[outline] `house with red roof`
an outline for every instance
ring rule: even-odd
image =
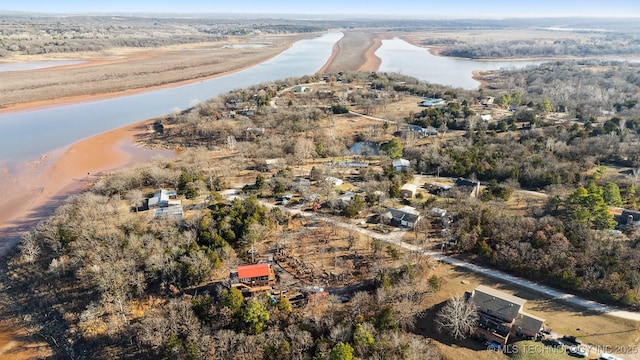
[[[268,263],[258,263],[258,264],[239,266],[236,271],[231,273],[231,282],[233,287],[241,288],[242,290],[252,292],[270,290],[275,284],[275,275]]]

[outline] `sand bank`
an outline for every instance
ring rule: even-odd
[[[148,161],[157,156],[164,157],[174,156],[170,151],[144,149],[133,145],[134,135],[147,132],[147,125],[152,121],[146,121],[103,133],[78,142],[66,148],[55,151],[45,157],[42,161],[21,166],[0,178],[0,186],[8,191],[0,199],[0,256],[4,255],[19,240],[20,236],[52,213],[69,196],[78,192],[87,187],[100,176],[109,171]]]
[[[309,34],[291,36],[276,36],[266,37],[262,39],[271,46],[256,48],[236,48],[223,46],[238,44],[238,41],[229,41],[215,44],[215,48],[210,44],[194,44],[184,49],[168,48],[148,50],[144,52],[119,50],[117,56],[108,57],[82,54],[68,60],[85,60],[81,63],[33,70],[3,73],[3,89],[0,89],[0,113],[34,109],[116,97],[192,83],[226,75],[243,70],[273,58],[292,46],[296,41],[312,36]]]
[[[381,64],[381,59],[374,54],[380,47],[382,44],[383,35],[376,35],[373,40],[373,44],[369,47],[365,53],[364,52],[365,62],[358,69],[358,71],[374,72],[378,70]]]

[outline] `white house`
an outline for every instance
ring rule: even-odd
[[[410,161],[405,159],[397,159],[392,162],[392,165],[395,170],[395,171],[400,172],[402,171],[410,168]]]
[[[485,114],[480,116],[481,118],[481,120],[486,121],[491,121],[493,120],[491,115],[487,114]]]

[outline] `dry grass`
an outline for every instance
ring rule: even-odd
[[[0,91],[0,108],[23,103],[30,103],[65,98],[118,93],[127,91],[164,86],[197,79],[201,79],[244,68],[271,58],[287,48],[300,37],[296,35],[283,35],[281,36],[266,36],[262,38],[240,37],[218,42],[189,44],[150,49],[135,50],[129,49],[113,49],[106,52],[67,54],[66,59],[73,60],[86,60],[86,63],[76,65],[42,69],[33,71],[3,72],[3,85]],[[224,47],[228,44],[257,43],[267,45],[263,47]],[[29,61],[34,59],[29,57],[15,59],[15,61]],[[47,60],[41,56],[37,60]]]
[[[632,345],[640,347],[640,332],[638,323],[596,313],[572,306],[557,300],[548,298],[534,292],[512,285],[502,283],[493,279],[446,265],[440,263],[435,270],[435,274],[439,276],[443,281],[441,289],[433,298],[433,305],[446,301],[449,297],[461,295],[481,284],[493,287],[512,294],[527,300],[524,311],[546,319],[546,323],[551,327],[552,331],[560,335],[574,335],[587,344],[593,344],[601,346]],[[624,359],[637,359],[639,358],[628,355]],[[450,346],[452,351],[458,349]],[[479,351],[481,355],[487,351]]]

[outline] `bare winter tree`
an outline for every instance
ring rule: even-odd
[[[138,210],[143,204],[145,198],[143,193],[142,191],[138,189],[134,189],[134,190],[129,191],[126,196],[125,196],[131,207],[134,208],[137,214]]]
[[[634,179],[634,185],[638,186],[637,185],[638,183],[638,179],[640,176],[640,167],[636,168],[634,168],[633,167],[632,172]]]
[[[26,233],[22,238],[20,249],[24,260],[32,264],[36,261],[41,251],[41,247],[39,246],[36,238],[33,233]]]
[[[457,339],[463,339],[470,336],[478,320],[478,316],[476,306],[472,302],[468,301],[462,296],[452,297],[437,314],[436,321],[439,331],[450,335]]]

